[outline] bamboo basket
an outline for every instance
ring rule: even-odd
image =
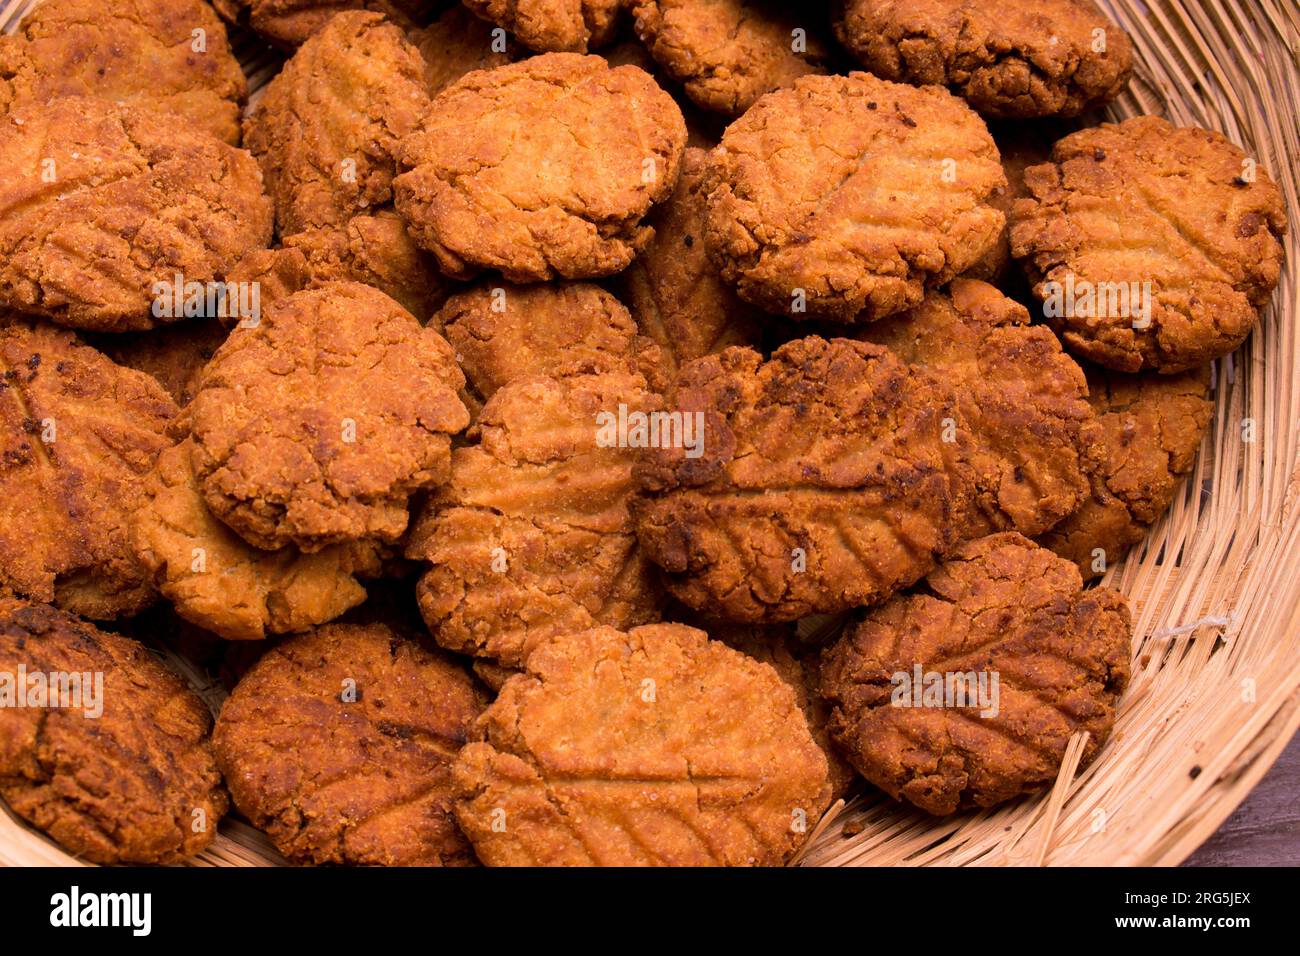
[[[1100,0],[1110,16],[1128,31],[1135,45],[1136,73],[1128,92],[1107,110],[1111,119],[1157,113],[1177,124],[1219,129],[1259,161],[1283,191],[1290,219],[1282,281],[1257,330],[1241,350],[1215,364],[1215,417],[1192,474],[1146,541],[1108,571],[1104,582],[1126,593],[1134,610],[1132,681],[1121,702],[1114,734],[1090,767],[1077,774],[1083,739],[1072,740],[1059,778],[1048,792],[991,810],[938,819],[906,810],[879,792],[864,793],[831,808],[796,862],[801,865],[1177,865],[1216,830],[1269,768],[1300,725],[1300,382],[1300,289],[1295,276],[1300,237],[1300,8],[1291,0]],[[227,819],[213,845],[190,863],[202,866],[282,865],[284,861],[260,833],[236,819]],[[0,812],[0,865],[81,865],[44,837],[14,819]],[[252,100],[279,67],[279,58],[255,37],[234,33],[231,40],[248,76]],[[217,682],[180,657],[168,655],[216,711],[224,694]],[[0,28],[9,33],[37,0],[0,0]]]

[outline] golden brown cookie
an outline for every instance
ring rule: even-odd
[[[766,96],[729,127],[710,157],[703,187],[709,208],[705,242],[725,281],[734,284],[742,298],[769,311],[804,319],[867,322],[918,304],[926,288],[942,284],[975,264],[996,241],[1005,219],[990,203],[991,193],[1005,183],[996,148],[982,120],[959,99],[939,88],[916,88],[853,72],[847,76],[809,76]]]
[[[465,6],[477,16],[507,30],[529,49],[540,52],[564,52],[585,53],[608,42],[614,37],[624,0],[463,0]]]
[[[237,327],[206,368],[187,414],[193,437],[192,466],[211,512],[256,547],[272,550],[292,543],[308,553],[346,540],[394,543],[406,529],[409,496],[447,481],[450,467],[450,436],[468,426],[470,416],[457,396],[465,381],[445,340],[377,290],[358,283],[329,283],[276,302],[255,327]]]
[[[1090,497],[1088,470],[1101,458],[1100,433],[1090,404],[1084,373],[1045,326],[1030,326],[1028,311],[984,282],[957,278],[945,292],[930,292],[919,307],[860,328],[859,338],[890,348],[901,360],[926,369],[954,389],[963,426],[970,430],[970,463],[974,471],[973,507],[961,531],[963,539],[1010,529],[1034,536],[1058,523]]]
[[[499,269],[508,280],[518,282],[611,275],[626,267],[651,236],[642,220],[652,205],[668,197],[675,183],[687,132],[679,108],[646,72],[633,67],[610,68],[601,57],[550,53],[496,69],[468,74],[436,97],[420,129],[402,141],[399,156],[403,173],[395,180],[396,204],[417,243],[435,255],[445,275],[467,279],[483,269]]]
[[[423,58],[401,30],[374,12],[352,11],[336,16],[304,43],[267,87],[255,110],[245,122],[245,143],[258,160],[274,203],[279,234],[286,237],[310,228],[345,226],[354,216],[371,213],[391,201],[397,142],[414,128],[429,106]]]
[[[271,238],[271,211],[253,158],[170,115],[116,106],[105,100],[70,96],[45,105],[19,104],[0,127],[0,164],[7,172],[0,184],[0,305],[46,317],[67,326],[98,331],[125,331],[151,328],[179,318],[159,308],[159,285],[220,280],[230,265],[250,249],[265,247]]]
[[[1132,46],[1126,33],[1103,16],[1092,0],[1020,0],[1010,4],[997,0],[845,0],[835,22],[836,36],[869,71],[888,80],[947,86],[981,112],[992,117],[1072,117],[1113,99],[1124,90],[1132,70]]]
[[[225,28],[206,3],[196,0],[124,0],[109,6],[93,0],[44,0],[25,15],[14,34],[0,38],[0,113],[23,99],[39,104],[68,95],[92,96],[122,104],[177,114],[192,126],[235,146],[239,143],[241,105],[247,93],[245,78],[227,40]]]
[[[129,541],[129,515],[141,499],[143,483],[160,452],[170,444],[165,430],[179,411],[160,385],[146,374],[117,365],[93,349],[79,343],[71,332],[42,324],[14,321],[0,326],[0,591],[52,604],[87,617],[103,620],[136,613],[156,598],[146,572],[136,560]]]
[[[259,640],[273,634],[290,633],[328,622],[367,599],[358,577],[375,577],[382,569],[382,556],[372,545],[336,545],[305,555],[293,546],[270,552],[253,547],[210,514],[191,468],[192,446],[189,439],[163,452],[144,486],[143,500],[132,517],[131,538],[134,550],[160,590],[183,618],[228,640]]]
[[[540,377],[517,380],[498,390],[482,410],[476,425],[479,441],[453,451],[451,483],[433,495],[411,534],[406,556],[432,564],[416,588],[422,612],[437,642],[448,649],[494,660],[515,667],[541,639],[602,624],[625,628],[659,619],[658,596],[652,571],[637,547],[627,506],[634,488],[631,472],[636,450],[620,442],[617,418],[633,418],[660,408],[641,375],[622,371],[557,379]]]
[[[411,30],[425,21],[438,4],[437,0],[213,0],[213,7],[230,23],[248,26],[279,47],[292,50],[325,27],[340,12],[367,10],[378,13],[405,30]]]
[[[344,226],[310,229],[285,238],[279,248],[253,251],[233,268],[228,280],[257,286],[261,310],[294,293],[335,281],[354,281],[370,285],[392,298],[423,322],[428,319],[446,296],[448,286],[429,256],[413,244],[401,219],[388,207],[372,214],[352,217]]]
[[[801,846],[830,801],[826,758],[813,740],[792,689],[770,668],[682,624],[639,627],[626,633],[607,627],[557,636],[538,647],[528,659],[525,674],[509,680],[476,725],[481,741],[468,744],[457,756],[453,773],[456,817],[483,862],[491,866],[560,865],[641,866],[781,865]]]
[[[582,282],[517,285],[501,282],[486,282],[451,296],[429,324],[447,338],[466,377],[473,402],[478,408],[505,384],[517,379],[540,376],[555,377],[637,369],[651,381],[659,374],[660,350],[639,332],[627,309],[612,295],[593,283]]]
[[[447,9],[433,24],[412,33],[411,37],[425,61],[426,81],[430,94],[435,95],[471,71],[502,66],[521,58],[525,53],[499,29],[473,15],[463,5],[457,4]]]
[[[670,198],[652,212],[648,220],[655,234],[628,269],[620,277],[621,293],[642,333],[659,345],[664,377],[671,380],[685,363],[735,345],[759,345],[762,313],[738,298],[732,289],[720,279],[707,254],[703,239],[707,209],[703,178],[707,153],[695,147],[684,151],[679,181]]]
[[[831,53],[820,37],[821,24],[805,9],[802,19],[796,10],[782,9],[782,3],[766,0],[630,0],[638,36],[671,77],[682,84],[687,95],[701,107],[735,117],[746,111],[762,94],[791,84],[801,76],[826,72]]]
[[[99,864],[171,864],[195,855],[211,843],[228,804],[208,738],[212,720],[205,705],[177,676],[153,659],[141,644],[101,630],[48,606],[0,600],[0,672],[14,679],[0,685],[0,698],[9,697],[0,709],[0,796],[16,814],[82,859]]]
[[[1092,493],[1068,519],[1038,539],[1040,543],[1077,564],[1085,578],[1101,574],[1146,536],[1152,524],[1167,510],[1184,477],[1193,469],[1197,452],[1213,415],[1214,405],[1207,397],[1210,379],[1208,367],[1172,375],[1113,373],[1087,366],[1090,395],[1103,440],[1103,458],[1092,474]]]
[[[180,407],[185,407],[193,397],[201,371],[228,335],[227,327],[214,319],[197,318],[171,324],[162,328],[145,332],[109,334],[86,336],[89,343],[119,364],[146,373],[155,379]]]
[[[1045,316],[1070,350],[1116,371],[1133,372],[1149,369],[1169,373],[1200,367],[1240,346],[1250,332],[1279,279],[1283,254],[1280,241],[1288,226],[1280,192],[1264,170],[1220,133],[1194,128],[1177,128],[1159,117],[1144,116],[1074,132],[1054,145],[1050,163],[1028,168],[1024,179],[1031,195],[1012,206],[1011,253],[1024,261]]]
[[[766,363],[753,349],[735,348],[694,361],[684,369],[666,407],[682,414],[682,436],[689,424],[692,439],[645,450],[635,472],[646,497],[632,502],[638,538],[649,559],[659,566],[671,594],[694,611],[736,621],[777,622],[879,602],[929,572],[936,558],[954,546],[969,503],[968,436],[950,389],[922,371],[906,365],[884,347],[849,340],[808,337],[781,346]]]
[[[870,612],[822,655],[821,693],[832,706],[831,733],[851,762],[866,778],[894,797],[938,816],[973,807],[990,807],[1044,787],[1055,781],[1067,746],[1075,732],[1089,733],[1081,764],[1090,762],[1110,735],[1117,703],[1129,677],[1130,615],[1123,595],[1104,587],[1086,591],[1074,566],[1013,532],[967,542],[927,578],[921,593],[899,596]]]
[[[212,741],[236,807],[271,838],[277,849],[295,863],[405,866],[472,865],[473,855],[451,816],[450,766],[484,704],[470,674],[448,657],[403,638],[385,625],[333,625],[288,639],[266,653],[241,680],[221,710]]]

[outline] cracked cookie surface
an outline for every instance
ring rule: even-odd
[[[470,675],[450,658],[403,638],[384,624],[334,624],[291,638],[268,651],[239,682],[221,710],[212,741],[235,804],[294,863],[401,866],[473,865],[473,854],[452,818],[451,764],[484,704]]]
[[[0,114],[22,99],[42,103],[62,96],[83,95],[176,114],[195,127],[235,146],[239,143],[241,105],[247,93],[245,78],[231,51],[224,27],[208,5],[200,0],[124,0],[109,7],[94,0],[44,0],[24,17],[15,33],[0,38]]]
[[[372,212],[391,202],[397,143],[415,127],[429,106],[423,58],[401,30],[374,12],[352,11],[338,15],[301,46],[269,84],[255,110],[245,122],[245,143],[260,163],[275,210],[279,234],[286,237],[310,228],[346,226],[351,217]]]
[[[802,318],[848,322],[873,320],[919,303],[926,288],[944,283],[972,266],[994,245],[1006,219],[989,202],[994,189],[1006,184],[996,147],[982,120],[967,105],[941,88],[915,88],[854,72],[847,76],[808,76],[766,96],[729,127],[710,156],[703,188],[708,197],[707,246],[725,281],[735,285],[741,298],[766,310]]]
[[[1072,117],[1115,98],[1124,90],[1132,70],[1132,46],[1126,32],[1106,19],[1090,0],[1023,0],[1010,4],[989,0],[846,0],[834,24],[839,41],[869,70],[885,79],[921,84],[946,85],[985,115],[1000,117]]]
[[[826,757],[813,741],[793,691],[770,666],[751,659],[692,628],[668,624],[639,627],[626,633],[607,627],[554,637],[532,651],[524,674],[510,679],[476,724],[478,738],[460,751],[453,770],[456,816],[482,861],[492,866],[561,865],[640,866],[780,865],[798,849],[829,803]]]
[[[1092,491],[1073,514],[1037,540],[1052,551],[1075,563],[1086,578],[1101,574],[1144,536],[1169,507],[1184,477],[1194,469],[1197,452],[1213,417],[1214,406],[1208,397],[1210,378],[1209,367],[1171,375],[1148,374],[1130,375],[1087,367],[1089,394],[1100,429],[1104,449],[1100,463],[1091,473]]]
[[[927,573],[937,557],[956,544],[970,494],[967,439],[952,391],[924,372],[904,364],[886,348],[866,343],[810,337],[785,344],[766,363],[753,349],[735,348],[691,362],[684,370],[666,407],[703,424],[701,454],[688,458],[686,443],[644,451],[635,474],[646,496],[633,502],[638,538],[649,558],[661,568],[668,590],[691,609],[717,617],[747,622],[782,621],[878,602]]]
[[[154,308],[157,283],[172,283],[178,273],[189,283],[216,280],[249,249],[266,247],[271,237],[271,211],[253,158],[171,116],[117,106],[101,99],[67,97],[42,106],[18,105],[0,124],[0,164],[7,172],[0,186],[0,304],[92,332],[148,329],[174,319]]]
[[[174,674],[151,657],[143,644],[96,628],[54,608],[0,599],[0,671],[15,675],[21,666],[29,675],[81,677],[82,706],[0,707],[0,795],[14,812],[79,857],[98,864],[173,864],[200,852],[212,842],[228,804],[208,738],[212,722],[205,704]]]
[[[1083,730],[1090,735],[1081,760],[1086,766],[1105,742],[1114,723],[1116,703],[1129,676],[1130,615],[1123,595],[1104,587],[1085,591],[1076,567],[1015,533],[1003,533],[965,543],[925,579],[924,586],[870,611],[822,654],[820,693],[832,705],[831,734],[860,773],[892,796],[937,816],[972,807],[991,807],[1054,782],[1071,736]],[[938,696],[925,676],[921,686],[900,683],[900,674],[912,681],[919,667],[922,675],[971,675],[965,699]]]
[[[1113,370],[1176,372],[1201,366],[1236,349],[1250,333],[1280,277],[1287,218],[1279,189],[1262,169],[1220,133],[1189,127],[1179,128],[1158,117],[1144,116],[1079,131],[1055,143],[1049,163],[1026,169],[1025,180],[1030,196],[1016,201],[1011,212],[1011,254],[1023,260],[1046,317],[1069,349]]]
[[[451,483],[431,497],[411,533],[406,556],[432,563],[416,588],[423,616],[440,646],[516,667],[538,642],[557,633],[572,632],[602,624],[626,628],[658,619],[658,592],[651,569],[638,547],[628,512],[635,450],[602,442],[598,415],[651,412],[661,404],[640,375],[625,370],[598,374],[516,380],[494,393],[475,423],[479,442],[453,450]]]
[[[624,269],[651,236],[642,220],[652,206],[672,193],[687,133],[680,109],[649,75],[634,66],[611,68],[601,57],[549,53],[492,70],[471,73],[439,93],[419,130],[402,140],[399,155],[402,172],[395,181],[396,204],[417,243],[435,255],[444,274],[466,279],[485,269],[498,269],[512,282],[612,275]]]
[[[165,432],[179,410],[159,384],[144,373],[119,366],[65,330],[42,324],[0,320],[0,591],[51,604],[90,618],[107,619],[139,612],[156,598],[147,573],[137,561],[129,542],[130,515],[143,496],[143,484],[158,455],[172,443]]]
[[[329,283],[277,302],[255,327],[236,327],[205,369],[188,413],[193,439],[192,465],[211,512],[256,547],[272,550],[292,543],[307,552],[345,541],[395,542],[407,528],[409,496],[448,480],[451,436],[467,427],[470,416],[457,395],[465,382],[447,342],[379,291],[358,283]]]
[[[670,77],[683,84],[686,94],[701,107],[734,117],[744,112],[763,94],[790,84],[801,76],[825,72],[831,54],[810,22],[804,21],[777,3],[760,0],[633,0],[631,7],[637,34]]]
[[[660,349],[640,333],[628,310],[612,295],[594,283],[578,282],[523,285],[487,282],[451,296],[429,324],[447,338],[466,377],[471,401],[479,408],[503,386],[517,379],[540,376],[558,377],[637,369],[652,383],[659,370]]]
[[[269,635],[294,632],[332,620],[365,600],[366,591],[357,578],[379,575],[383,555],[370,545],[336,545],[305,555],[292,546],[275,551],[256,549],[214,517],[207,507],[191,467],[191,441],[187,439],[163,452],[144,485],[143,498],[132,519],[131,542],[140,562],[152,574],[159,591],[174,605],[177,615],[228,640],[259,640]]]
[[[509,31],[525,46],[537,52],[562,52],[585,53],[608,42],[614,37],[624,0],[464,0],[464,5],[477,16]]]
[[[1100,430],[1093,413],[1083,369],[1063,351],[1049,328],[1030,325],[1027,310],[986,283],[958,278],[943,292],[931,292],[917,308],[859,328],[859,338],[890,348],[901,360],[928,370],[955,390],[963,425],[971,430],[970,461],[974,473],[972,509],[960,535],[966,539],[999,531],[1014,530],[1029,536],[1040,534],[1076,510],[1090,496],[1089,472],[1102,455]]]

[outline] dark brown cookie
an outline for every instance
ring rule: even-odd
[[[1124,596],[1105,587],[1086,591],[1074,566],[1015,533],[1004,533],[965,543],[927,577],[923,590],[899,596],[870,612],[822,655],[821,694],[833,707],[830,731],[856,769],[881,789],[934,815],[975,807],[991,807],[1054,782],[1071,736],[1083,730],[1090,735],[1081,762],[1090,762],[1107,739],[1114,722],[1116,704],[1129,676],[1130,618]]]
[[[878,602],[927,573],[937,557],[955,545],[969,505],[968,436],[950,389],[920,370],[905,365],[888,349],[866,343],[810,337],[782,345],[767,362],[751,349],[733,348],[686,365],[666,406],[695,431],[690,441],[668,442],[644,451],[636,474],[647,497],[633,501],[638,538],[649,558],[661,567],[668,590],[688,607],[710,616],[748,622],[781,621]]]
[[[296,863],[407,866],[470,865],[474,858],[451,816],[450,763],[466,740],[484,702],[470,675],[451,659],[400,637],[385,625],[332,625],[289,639],[267,652],[243,677],[221,710],[212,741],[236,807],[266,834],[281,852]]]
[[[1000,117],[1072,117],[1115,98],[1123,91],[1132,70],[1132,46],[1125,32],[1103,16],[1092,0],[1019,0],[1011,4],[990,0],[845,0],[835,22],[837,36],[868,70],[884,78],[924,85],[946,85],[985,115]]]
[[[144,482],[158,455],[171,443],[165,432],[179,411],[160,385],[144,373],[119,366],[95,350],[79,343],[71,332],[42,324],[15,321],[0,325],[0,591],[59,606],[86,617],[105,619],[136,613],[156,598],[147,572],[137,561],[129,540],[129,516],[142,499]]]
[[[0,795],[17,815],[43,831],[76,856],[101,864],[171,864],[195,855],[211,843],[228,805],[208,738],[212,720],[202,700],[134,640],[100,631],[66,613],[47,606],[0,600],[0,757]]]

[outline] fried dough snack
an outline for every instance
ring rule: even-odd
[[[1117,701],[1129,677],[1130,615],[1123,595],[1104,587],[1086,591],[1075,567],[1017,534],[1007,532],[966,543],[927,578],[923,592],[899,596],[871,611],[823,654],[820,692],[833,707],[830,731],[850,761],[869,780],[894,797],[938,816],[973,807],[989,807],[1043,788],[1056,779],[1070,736],[1083,730],[1089,734],[1081,765],[1090,762],[1110,735]],[[918,667],[923,675],[986,674],[999,680],[996,705],[990,693],[981,701],[919,697],[921,689],[900,684],[898,674],[913,680]]]
[[[258,283],[262,310],[293,293],[337,281],[362,282],[388,295],[422,322],[430,317],[446,295],[447,285],[429,256],[413,244],[400,217],[387,207],[372,214],[353,216],[345,226],[310,229],[285,238],[278,249],[254,251],[238,263],[229,276],[231,282]]]
[[[494,34],[494,28],[468,11],[463,5],[456,4],[443,13],[435,22],[410,35],[426,63],[426,83],[431,95],[436,95],[469,72],[503,66],[521,57],[522,53],[513,41]]]
[[[122,367],[77,340],[71,332],[42,324],[13,321],[0,326],[0,595],[14,594],[100,620],[137,613],[156,598],[146,571],[137,563],[128,538],[129,515],[142,497],[142,486],[159,453],[170,444],[166,430],[179,411],[160,385],[146,374]]]
[[[834,24],[838,39],[870,72],[889,80],[948,86],[983,114],[998,117],[1072,117],[1115,98],[1124,90],[1132,70],[1132,47],[1126,32],[1106,19],[1091,0],[1023,0],[1010,4],[993,0],[846,0]]]
[[[1103,458],[1092,474],[1092,493],[1073,514],[1038,541],[1078,566],[1085,578],[1099,575],[1143,538],[1170,505],[1184,477],[1193,469],[1198,449],[1213,416],[1214,405],[1208,398],[1209,368],[1170,375],[1113,373],[1088,367],[1089,394],[1103,438]]]
[[[120,0],[110,6],[94,0],[44,0],[24,17],[15,33],[0,39],[0,113],[23,99],[40,105],[61,96],[80,95],[178,115],[194,127],[233,145],[239,144],[241,105],[247,93],[245,78],[229,46],[224,27],[203,0]]]
[[[450,347],[434,330],[424,328],[392,299],[360,283],[329,283],[276,302],[256,327],[237,327],[206,368],[188,414],[193,437],[192,464],[206,502],[214,515],[255,546],[272,551],[291,543],[308,552],[346,541],[395,542],[407,528],[409,496],[449,480],[451,435],[466,428],[470,417],[456,394],[465,384]]]
[[[984,256],[964,273],[964,277],[999,284],[1007,275],[1013,263],[1010,246],[1010,221],[1011,209],[1016,201],[1030,195],[1023,178],[1026,168],[1046,162],[1050,151],[1050,140],[1041,139],[1036,129],[1025,129],[1022,125],[1008,128],[1005,124],[992,130],[999,152],[1007,184],[994,190],[989,199],[990,204],[1008,219],[997,240]]]
[[[503,386],[517,379],[541,376],[552,377],[638,369],[654,384],[661,361],[659,348],[640,334],[627,309],[612,295],[593,283],[578,282],[523,285],[485,282],[450,297],[429,324],[447,338],[468,381],[472,402],[480,407]]]
[[[476,725],[483,742],[468,743],[457,756],[453,771],[456,817],[482,861],[491,866],[552,865],[646,866],[779,865],[796,851],[829,803],[826,757],[813,741],[792,689],[771,669],[689,627],[661,623],[623,632],[607,627],[556,636],[532,651],[524,675],[509,680]]]
[[[40,315],[65,325],[94,331],[125,331],[151,328],[172,318],[154,315],[155,283],[172,282],[179,273],[187,282],[216,280],[248,250],[266,246],[271,236],[271,211],[252,157],[171,116],[119,107],[100,99],[69,97],[45,105],[19,104],[0,127],[0,164],[7,172],[0,184],[0,305]]]
[[[0,796],[19,817],[46,833],[72,854],[97,864],[172,864],[198,853],[211,843],[228,804],[207,736],[212,722],[205,705],[182,681],[133,640],[99,630],[69,614],[47,606],[0,600],[0,671],[13,675],[25,667],[27,674],[80,676],[83,699],[63,702],[65,706],[9,706],[0,708]],[[95,689],[96,675],[102,675],[97,702]]]
[[[463,0],[465,6],[479,17],[509,31],[525,46],[534,51],[585,53],[612,40],[616,32],[623,0]]]
[[[354,216],[371,212],[391,201],[397,144],[429,109],[424,60],[402,31],[377,13],[356,11],[339,14],[306,41],[268,86],[257,108],[245,122],[245,143],[258,160],[274,203],[279,234],[286,237],[310,228],[344,227]]]
[[[1280,192],[1266,173],[1220,133],[1194,128],[1175,128],[1159,117],[1145,116],[1077,131],[1054,145],[1050,163],[1026,169],[1025,182],[1031,194],[1012,206],[1011,253],[1024,261],[1046,316],[1070,350],[1119,372],[1150,370],[1171,373],[1201,366],[1236,349],[1249,334],[1279,279],[1287,220]],[[1149,284],[1150,316],[1139,314],[1143,293],[1142,283]],[[1129,293],[1127,311],[1121,297],[1112,308],[1110,290]],[[1083,292],[1101,292],[1090,309]]]
[[[684,364],[734,345],[759,345],[761,313],[738,298],[732,289],[721,281],[708,256],[703,239],[707,210],[703,179],[707,154],[703,149],[689,148],[684,152],[678,184],[669,199],[653,211],[647,221],[654,229],[654,236],[620,278],[622,294],[641,332],[658,344],[665,379],[672,380]]]
[[[358,625],[332,624],[292,638],[269,650],[239,683],[221,710],[213,738],[217,757],[238,809],[269,836],[277,849],[295,863],[407,866],[473,865],[473,854],[452,819],[451,763],[484,705],[470,675],[449,657],[420,647],[382,624]]]
[[[848,322],[873,320],[918,304],[927,288],[945,282],[974,265],[996,241],[1005,219],[989,202],[994,189],[1006,185],[996,148],[982,120],[960,100],[940,88],[914,88],[854,72],[847,76],[808,76],[765,96],[729,128],[710,157],[702,190],[708,195],[707,246],[725,281],[735,284],[741,298],[766,310],[799,318]]]
[[[901,360],[924,368],[954,388],[962,421],[971,431],[971,463],[974,469],[973,509],[962,530],[963,539],[1011,529],[1032,536],[1047,530],[1078,508],[1090,495],[1088,471],[1101,459],[1101,436],[1088,399],[1088,389],[1082,369],[1064,352],[1049,328],[1030,325],[1026,309],[983,282],[958,278],[945,292],[931,292],[917,308],[860,328],[860,338],[890,348]]]
[[[91,344],[118,364],[146,373],[156,380],[180,407],[187,405],[194,395],[201,372],[228,334],[228,330],[219,322],[211,319],[194,319],[173,323],[160,329],[143,332],[85,336]]]
[[[631,412],[650,412],[661,405],[639,374],[618,371],[592,375],[517,380],[496,391],[477,420],[478,443],[453,450],[451,483],[432,496],[411,534],[406,556],[432,563],[416,588],[422,613],[437,642],[445,648],[517,667],[538,642],[558,633],[570,633],[603,624],[623,628],[658,620],[658,594],[652,570],[638,548],[628,512],[635,449],[602,444],[598,414],[617,414],[622,404]]]
[[[437,6],[435,0],[214,0],[213,7],[231,24],[245,24],[279,47],[292,50],[330,23],[331,19],[342,12],[366,10],[381,14],[404,30],[410,30],[425,20],[427,15]]]
[[[645,72],[634,67],[610,68],[601,57],[550,53],[492,70],[470,73],[437,95],[420,129],[403,140],[398,156],[403,172],[394,182],[397,206],[417,244],[434,253],[444,274],[464,280],[487,268],[499,269],[510,282],[611,275],[626,267],[651,236],[641,220],[654,204],[668,197],[675,184],[686,137],[684,121],[677,105]]]
[[[638,538],[649,559],[660,566],[669,591],[691,609],[716,617],[747,622],[776,622],[878,602],[927,573],[937,558],[956,544],[970,495],[965,428],[950,390],[924,372],[907,366],[884,347],[842,339],[808,337],[781,346],[766,363],[752,349],[734,348],[697,360],[684,368],[668,407],[677,412],[703,414],[703,454],[689,458],[682,446],[644,451],[635,474],[647,497],[633,503]]]
[[[682,83],[687,95],[701,107],[731,116],[741,115],[763,94],[790,84],[803,75],[824,73],[831,53],[808,22],[800,21],[778,3],[759,0],[630,0],[637,35],[672,78]]]
[[[143,499],[135,513],[131,527],[132,543],[141,563],[152,573],[158,588],[183,618],[228,640],[260,640],[272,634],[292,633],[329,621],[366,600],[366,591],[357,578],[380,574],[382,557],[372,545],[335,545],[307,555],[292,547],[270,552],[254,548],[210,514],[191,468],[192,444],[189,439],[163,452],[145,485]]]

